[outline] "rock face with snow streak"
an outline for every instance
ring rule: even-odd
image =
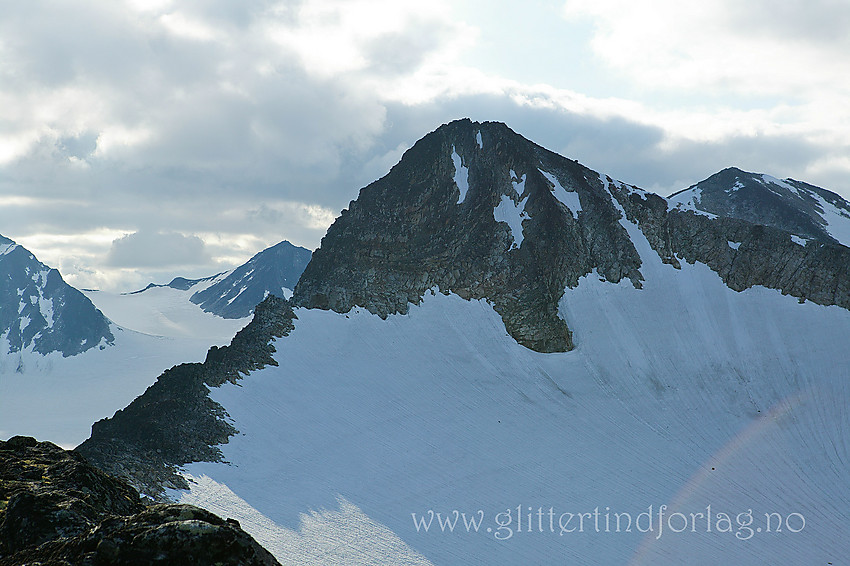
[[[381,316],[406,311],[410,303],[418,303],[427,289],[435,287],[468,298],[488,298],[502,316],[509,333],[520,343],[541,353],[572,349],[571,332],[556,311],[565,288],[574,288],[580,278],[594,270],[605,280],[616,283],[627,277],[636,288],[641,286],[640,259],[620,219],[636,222],[664,261],[676,265],[680,259],[708,264],[735,291],[761,285],[822,304],[850,308],[850,288],[846,274],[850,268],[850,250],[827,232],[830,226],[838,235],[846,223],[850,235],[850,206],[836,195],[797,181],[782,182],[729,169],[673,198],[670,205],[661,197],[613,180],[528,141],[500,123],[475,123],[462,119],[439,128],[415,144],[387,176],[362,189],[359,197],[332,225],[294,291],[295,305],[345,312],[359,305]],[[743,187],[724,200],[732,176]],[[795,234],[815,239],[809,246]]]
[[[427,289],[435,287],[468,298],[487,298],[502,316],[509,333],[520,343],[540,352],[566,351],[573,347],[570,331],[557,313],[557,304],[565,288],[575,286],[580,278],[595,269],[605,279],[616,283],[625,278],[640,287],[640,259],[625,230],[618,222],[619,214],[595,172],[526,140],[503,124],[459,120],[439,128],[415,144],[386,176],[364,188],[328,231],[294,291],[294,304],[343,312],[360,305],[381,316],[406,311],[410,303],[418,303]]]
[[[99,310],[81,292],[67,284],[56,269],[52,269],[39,261],[26,249],[7,238],[0,236],[0,339],[6,343],[0,345],[0,351],[17,352],[30,348],[41,354],[60,352],[66,357],[78,354],[98,346],[103,347],[114,341],[109,322]]]
[[[776,227],[754,223],[734,217],[709,217],[697,211],[668,207],[668,203],[658,195],[628,191],[614,187],[613,191],[623,206],[628,219],[638,224],[653,248],[665,262],[678,266],[680,259],[692,264],[696,262],[706,264],[721,277],[728,287],[739,292],[757,285],[775,289],[804,301],[809,300],[825,306],[836,305],[850,310],[850,248],[832,240],[822,239],[806,242],[793,233]]]

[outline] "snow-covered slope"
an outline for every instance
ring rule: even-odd
[[[71,357],[63,357],[58,351],[44,356],[30,349],[0,356],[0,439],[19,434],[52,441],[68,448],[75,446],[89,436],[92,422],[108,417],[143,393],[159,373],[178,363],[203,360],[210,345],[225,345],[249,319],[224,319],[205,312],[188,300],[193,290],[181,290],[168,287],[153,287],[142,293],[121,295],[97,291],[86,291],[85,295],[114,323],[110,327],[114,336],[112,345],[104,349],[93,349]]]
[[[191,296],[220,280],[223,276],[194,282],[185,289],[169,286],[151,286],[140,292],[121,294],[110,293],[101,291],[84,291],[94,304],[114,322],[124,328],[151,335],[174,338],[190,338],[209,341],[208,345],[227,343],[240,328],[246,324],[250,318],[226,319],[204,311],[190,301]]]
[[[214,342],[207,339],[180,339],[151,336],[112,326],[114,345],[103,350],[95,349],[65,359],[58,353],[43,355],[27,352],[4,357],[0,363],[0,438],[5,439],[15,435],[26,435],[50,441],[70,449],[90,436],[92,422],[112,415],[145,391],[162,371],[178,363],[203,359],[207,350]]]
[[[388,175],[365,188],[328,231],[288,302],[269,297],[228,347],[212,349],[203,364],[187,364],[162,375],[154,387],[115,417],[97,424],[79,451],[106,469],[128,474],[154,496],[180,485],[180,468],[193,482],[168,494],[235,518],[286,564],[838,564],[849,552],[850,351],[844,343],[850,329],[850,250],[826,238],[800,247],[787,231],[738,219],[670,209],[664,199],[611,179],[535,145],[500,124],[463,121],[445,125],[416,143]]]
[[[584,564],[655,564],[836,563],[850,551],[846,526],[850,516],[848,432],[850,428],[850,355],[843,341],[850,331],[850,312],[806,303],[760,287],[736,294],[705,266],[685,264],[681,271],[664,264],[645,243],[639,246],[647,280],[642,290],[589,276],[561,299],[562,312],[576,332],[576,351],[543,355],[521,347],[508,336],[499,317],[487,303],[438,294],[387,321],[358,310],[347,315],[299,308],[295,332],[277,342],[279,368],[267,368],[212,392],[242,432],[222,448],[227,464],[192,464],[187,472],[199,480],[183,500],[225,509],[284,562],[327,564],[389,563],[412,551],[436,564],[472,563],[493,564],[547,563],[555,559]],[[653,532],[604,532],[616,513],[629,513],[633,519],[653,506]],[[415,525],[433,511],[453,520],[455,510],[482,522],[478,532],[467,533],[461,518],[453,533],[441,531],[435,517],[428,533]],[[598,510],[600,523],[585,515],[583,533],[576,515],[561,534],[558,519]],[[384,539],[360,539],[353,533],[382,524]],[[766,513],[780,513],[783,531],[767,533]],[[292,534],[299,531],[316,546],[304,561],[304,540]],[[664,531],[659,533],[657,512],[666,504]],[[709,505],[713,514],[710,533],[704,516]],[[550,528],[549,509],[554,511],[554,533]],[[406,546],[392,545],[397,536]]]

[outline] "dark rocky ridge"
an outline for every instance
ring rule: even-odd
[[[666,201],[654,194],[641,194],[616,188],[612,184],[612,191],[623,205],[629,220],[639,225],[650,244],[664,261],[677,266],[681,258],[691,263],[699,262],[711,267],[732,290],[741,291],[754,286],[763,286],[805,300],[828,306],[836,305],[850,310],[850,249],[831,240],[810,242],[804,246],[794,242],[788,232],[775,227],[751,223],[737,218],[711,218],[691,212],[668,211]],[[735,250],[729,242],[740,244]]]
[[[17,352],[32,347],[33,351],[42,354],[61,352],[64,357],[72,356],[96,347],[111,344],[114,340],[108,319],[97,309],[85,295],[65,282],[59,272],[38,261],[32,253],[7,238],[0,236],[0,335],[5,335],[11,352]]]
[[[249,372],[270,365],[278,365],[272,355],[275,349],[272,343],[274,338],[288,335],[294,327],[295,315],[286,300],[271,295],[256,307],[253,320],[236,335],[229,346],[210,349],[204,362],[181,364],[166,371],[140,396],[124,409],[117,411],[113,417],[93,424],[91,437],[75,449],[100,468],[119,477],[127,478],[140,490],[159,500],[164,498],[164,488],[188,488],[186,481],[178,472],[178,466],[197,461],[221,461],[221,450],[217,447],[238,432],[228,421],[225,410],[209,397],[209,388],[236,381]]]
[[[14,437],[6,442],[0,441],[0,566],[24,564],[88,565],[207,564],[274,565],[278,562],[232,520],[226,521],[204,510],[186,505],[156,505],[146,508],[137,492],[125,482],[111,477],[91,465],[80,455],[28,437]]]
[[[393,313],[406,313],[410,303],[419,303],[427,290],[436,287],[464,298],[489,299],[504,321],[508,332],[521,344],[541,352],[566,351],[573,347],[570,331],[557,313],[557,304],[566,287],[576,286],[580,277],[595,269],[607,279],[616,283],[626,276],[637,286],[641,285],[640,258],[623,227],[618,222],[619,214],[599,182],[588,181],[599,174],[532,143],[500,123],[475,123],[463,119],[441,127],[417,142],[385,177],[360,190],[360,194],[331,226],[296,287],[293,300],[296,305],[345,312],[357,305],[383,317]],[[516,204],[526,198],[522,245],[515,249],[508,224],[495,220],[493,212],[505,194]],[[577,217],[553,195],[553,186],[540,169],[554,175],[566,190],[577,193],[582,207]],[[460,205],[460,191],[454,179],[453,149],[468,168],[469,191]],[[511,171],[525,181],[525,192],[519,196],[513,186]]]

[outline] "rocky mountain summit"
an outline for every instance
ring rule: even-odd
[[[420,302],[425,291],[434,287],[468,298],[485,298],[493,302],[509,333],[520,343],[542,352],[566,351],[574,347],[569,330],[556,308],[565,287],[574,287],[580,278],[595,269],[605,279],[616,283],[625,278],[640,287],[640,259],[619,219],[621,214],[598,173],[532,143],[500,123],[475,123],[462,119],[443,126],[417,142],[385,177],[367,186],[332,225],[294,291],[294,304],[311,308],[329,308],[342,313],[358,305],[382,316],[407,310],[409,304]]]
[[[0,565],[36,564],[65,565],[70,564],[87,565],[208,564],[271,565],[279,563],[232,520],[224,520],[204,510],[186,505],[144,505],[137,491],[124,482],[109,476],[88,463],[77,453],[66,451],[48,442],[37,442],[34,438],[17,436],[0,443]]]
[[[666,199],[602,175],[526,140],[501,123],[477,123],[461,119],[441,127],[415,144],[386,176],[364,188],[331,227],[297,285],[293,299],[295,305],[345,312],[358,305],[382,316],[407,310],[409,304],[420,302],[425,291],[434,287],[468,298],[488,298],[502,316],[507,330],[519,343],[542,353],[572,349],[571,333],[556,308],[565,289],[576,287],[579,279],[595,270],[602,279],[615,283],[626,277],[636,287],[641,287],[640,257],[622,219],[635,224],[664,261],[677,266],[681,259],[708,264],[735,291],[759,285],[823,304],[850,307],[847,273],[850,266],[850,250],[828,235],[812,218],[804,231],[816,240],[808,247],[786,223],[774,221],[777,214],[771,206],[764,209],[766,220],[760,223],[761,205],[752,199],[751,213],[720,214],[719,195],[709,190],[735,171],[729,170],[689,191],[702,191],[707,216],[697,207],[668,206]],[[798,182],[795,198],[813,208],[813,194],[842,206],[833,194]],[[742,185],[769,192],[775,190],[773,182],[747,180],[740,174]],[[792,229],[805,225],[802,219]]]
[[[95,347],[105,347],[114,341],[109,321],[91,302],[85,295],[65,282],[58,271],[43,264],[30,252],[10,239],[0,236],[0,338],[5,344],[0,343],[0,352],[17,352],[31,348],[40,355],[60,351],[64,357],[76,355]]]

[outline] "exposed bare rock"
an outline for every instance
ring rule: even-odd
[[[14,437],[6,442],[0,441],[0,566],[24,564],[65,565],[118,565],[189,564],[274,565],[278,562],[232,520],[224,520],[204,510],[186,505],[157,505],[145,507],[137,491],[124,481],[111,477],[93,466],[77,453],[66,451],[53,444],[26,437]]]
[[[227,420],[225,410],[209,397],[209,388],[219,386],[227,381],[236,382],[244,374],[267,365],[275,365],[273,339],[288,334],[293,328],[294,313],[285,300],[271,295],[256,307],[253,320],[236,335],[229,346],[210,349],[204,363],[181,364],[164,372],[146,392],[111,418],[93,424],[91,437],[75,449],[101,468],[117,476],[130,479],[135,486],[156,499],[162,499],[165,488],[184,488],[189,487],[177,470],[180,465],[197,461],[221,461],[221,452],[217,445],[226,443],[237,431]]]

